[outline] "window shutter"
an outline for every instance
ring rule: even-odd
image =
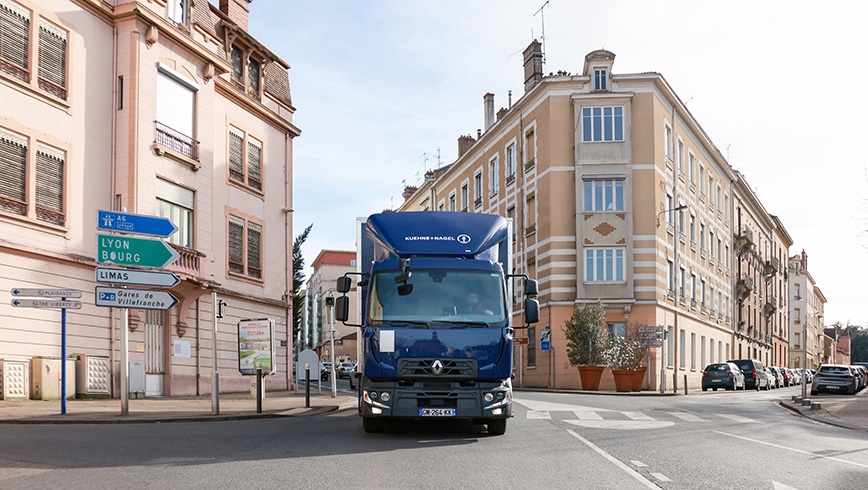
[[[66,86],[66,76],[67,32],[42,19],[40,19],[39,28],[39,55],[38,64],[39,84],[40,88],[65,100],[67,95]]]
[[[261,174],[262,143],[252,138],[248,139],[248,184],[252,187],[258,190],[262,191]]]
[[[248,223],[248,250],[247,248],[248,257],[247,268],[249,277],[261,278],[261,233],[262,229],[260,225],[252,223]]]
[[[251,90],[251,95],[258,96],[259,92],[260,68],[260,63],[250,58],[248,68],[248,84]]]
[[[229,268],[230,272],[244,274],[243,247],[244,220],[231,216],[229,218]]]
[[[233,81],[243,86],[243,55],[241,49],[236,46],[232,46],[231,54],[232,76]]]
[[[230,126],[229,133],[229,164],[230,178],[239,182],[244,182],[243,162],[243,143],[244,137],[243,133],[233,127]]]
[[[28,63],[29,41],[30,12],[19,5],[9,0],[0,0],[0,70],[26,82],[30,80]]]
[[[63,205],[65,155],[62,151],[42,144],[37,144],[36,161],[36,205],[37,219],[62,226],[65,224],[65,219]]]
[[[0,179],[0,210],[20,215],[27,215],[26,190],[26,173],[27,141],[25,137],[0,129]]]

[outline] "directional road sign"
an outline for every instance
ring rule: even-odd
[[[79,309],[82,307],[82,301],[45,300],[33,299],[13,299],[10,304],[14,307],[43,308]]]
[[[126,266],[135,266],[161,268],[170,264],[179,258],[179,253],[172,247],[162,240],[155,239],[116,235],[97,234],[97,262]]]
[[[526,337],[522,337],[524,338],[514,338],[513,341],[515,344],[524,345],[525,345],[529,343],[529,339]]]
[[[177,226],[167,218],[161,217],[110,211],[98,210],[97,229],[160,237],[167,237],[177,231]]]
[[[161,310],[167,310],[179,302],[169,291],[159,290],[145,290],[103,287],[99,286],[95,290],[96,299],[95,302],[96,306]]]
[[[82,291],[78,290],[62,290],[48,289],[26,288],[13,288],[11,292],[13,296],[27,296],[50,297],[54,297],[61,298],[65,297],[70,298],[78,298],[82,297]]]
[[[180,280],[174,273],[166,271],[152,271],[140,270],[120,269],[96,267],[96,281],[103,283],[124,284],[163,287],[170,288],[178,284]]]

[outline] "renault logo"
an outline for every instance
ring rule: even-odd
[[[468,235],[466,234],[462,234],[457,236],[457,241],[462,244],[466,244],[470,242],[472,238]]]
[[[438,375],[442,373],[444,367],[441,361],[438,359],[433,362],[432,366],[432,370],[434,374]]]

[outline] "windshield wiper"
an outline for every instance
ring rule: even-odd
[[[405,325],[411,328],[430,328],[429,322],[414,320],[383,320],[381,324],[384,325]]]
[[[444,324],[457,325],[462,327],[460,328],[465,328],[472,327],[477,328],[484,327],[488,327],[491,325],[489,323],[481,321],[455,320],[436,320],[435,323],[440,324]]]

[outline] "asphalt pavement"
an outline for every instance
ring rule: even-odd
[[[312,391],[308,397],[303,391],[268,391],[258,408],[256,398],[248,393],[234,393],[220,394],[216,412],[211,396],[130,398],[128,402],[128,414],[122,414],[122,402],[118,399],[83,399],[67,400],[66,413],[62,413],[61,401],[0,400],[0,424],[58,424],[63,423],[86,424],[180,422],[196,422],[277,417],[312,416],[357,407],[357,397],[351,392],[339,391],[336,397],[331,396],[330,390]],[[807,404],[793,396],[782,397],[776,403],[800,416],[830,425],[868,432],[868,388],[855,395],[823,395],[807,398]],[[654,396],[655,392],[621,393],[570,390],[569,393],[620,396]],[[692,395],[668,393],[657,396],[698,396],[698,392]]]

